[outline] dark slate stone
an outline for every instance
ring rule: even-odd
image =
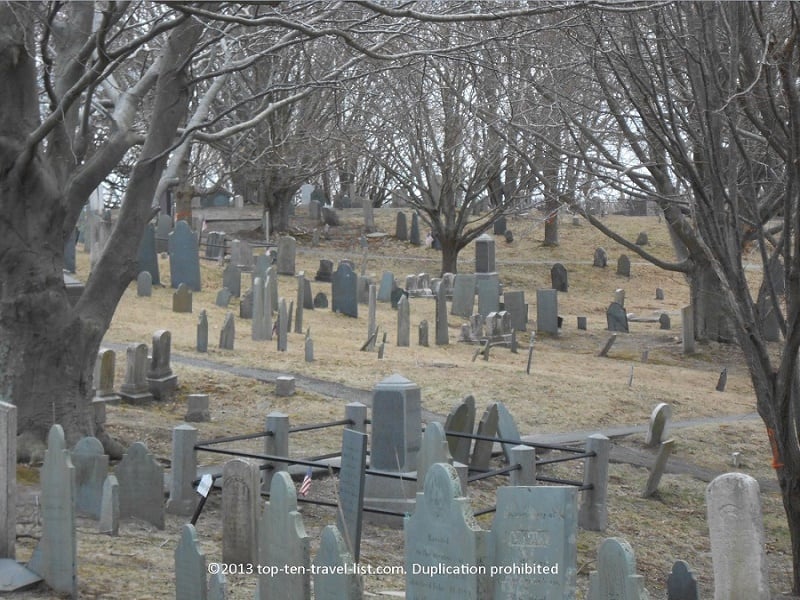
[[[672,571],[667,580],[667,596],[668,600],[699,600],[699,595],[696,578],[685,561],[679,560],[673,564]]]
[[[568,292],[568,276],[567,271],[563,264],[559,263],[555,263],[551,269],[551,278],[552,288],[560,292]]]
[[[629,332],[627,315],[623,306],[616,302],[612,302],[607,310],[607,325],[609,331],[622,332]]]
[[[333,273],[333,261],[326,259],[321,259],[320,262],[319,267],[316,273],[315,278],[316,281],[327,282],[331,282]]]
[[[419,217],[417,213],[413,213],[412,216],[411,227],[410,231],[409,240],[412,245],[419,246],[421,245],[420,231],[419,224]]]
[[[318,292],[313,299],[313,304],[314,308],[328,308],[329,305],[327,295],[323,292]]]
[[[314,299],[312,293],[311,285],[309,280],[304,277],[302,285],[303,285],[303,309],[314,310]]]
[[[493,233],[497,235],[505,235],[507,228],[507,221],[505,215],[499,215],[493,223]]]
[[[173,232],[169,234],[170,278],[172,287],[177,288],[181,283],[185,283],[190,290],[201,291],[201,285],[197,240],[186,221],[178,221]]]
[[[669,315],[666,313],[662,313],[659,318],[660,329],[665,330],[669,330],[671,327],[671,323]]]
[[[506,242],[510,244],[514,241],[513,232],[509,229],[508,229],[503,233]]]
[[[333,209],[327,206],[323,206],[321,209],[321,214],[323,222],[327,225],[332,227],[340,225],[340,219],[338,213]]]
[[[593,268],[594,267],[606,268],[607,264],[607,253],[603,248],[599,247],[594,250]]]
[[[333,276],[332,283],[332,312],[336,312],[353,317],[358,317],[358,296],[357,291],[358,277],[351,267],[342,261]]]
[[[627,255],[622,254],[618,259],[617,266],[617,274],[626,277],[630,277],[630,260]]]
[[[648,234],[645,232],[640,232],[637,237],[636,241],[635,242],[636,245],[641,246],[648,245],[649,241]]]
[[[148,224],[145,229],[140,244],[138,252],[138,258],[139,272],[146,271],[150,273],[151,277],[151,283],[154,285],[160,285],[160,277],[158,261],[156,249],[156,235],[154,225]]]
[[[390,296],[390,301],[392,309],[397,309],[400,298],[404,296],[409,296],[403,288],[396,287],[392,289]]]
[[[223,287],[228,289],[230,293],[233,297],[239,297],[241,294],[241,270],[236,266],[232,264],[228,264],[223,271],[223,278],[222,282]]]
[[[402,212],[398,212],[396,219],[396,231],[395,235],[398,240],[403,241],[408,241],[408,228],[406,215]]]

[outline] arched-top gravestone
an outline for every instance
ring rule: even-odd
[[[201,283],[197,239],[186,221],[177,221],[174,231],[169,234],[170,283],[172,288],[178,288],[181,283],[185,283],[190,290],[201,291]]]
[[[446,419],[445,424],[445,431],[450,431],[472,435],[474,432],[474,427],[476,415],[475,400],[472,395],[468,395],[456,406],[451,410]],[[472,441],[470,438],[452,435],[447,437],[449,447],[449,451],[454,460],[463,464],[468,464],[471,445]]]
[[[119,484],[120,518],[133,517],[142,519],[161,529],[165,528],[164,515],[165,511],[164,502],[164,483],[163,468],[154,458],[142,442],[134,442],[115,469],[115,474]]]
[[[332,308],[333,312],[338,312],[348,316],[357,318],[358,314],[357,289],[357,276],[351,267],[342,261],[333,275],[332,286]]]
[[[105,453],[101,442],[93,437],[84,437],[78,441],[72,450],[71,455],[72,461],[75,468],[76,492],[75,504],[77,513],[89,516],[94,519],[99,519],[102,499],[103,485],[108,471],[109,457]]]
[[[322,531],[319,549],[314,562],[316,569],[314,576],[314,594],[315,600],[360,600],[363,596],[363,584],[361,576],[354,573],[351,565],[355,562],[341,534],[336,526],[328,525]]]

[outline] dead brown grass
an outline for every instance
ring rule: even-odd
[[[472,359],[475,347],[454,343],[445,347],[419,348],[413,332],[411,348],[395,348],[396,315],[387,304],[378,304],[378,326],[389,335],[385,359],[358,350],[366,337],[366,318],[353,319],[324,310],[305,311],[304,323],[314,338],[315,362],[304,362],[301,335],[291,334],[287,353],[277,353],[273,342],[252,342],[249,322],[237,319],[236,350],[219,350],[216,343],[226,310],[213,305],[223,269],[216,263],[202,262],[203,291],[195,294],[193,315],[171,313],[172,289],[156,288],[152,298],[138,298],[133,284],[121,302],[107,339],[112,342],[149,342],[156,328],[172,330],[173,355],[194,355],[198,310],[206,309],[210,322],[208,358],[229,365],[256,367],[314,377],[368,390],[386,376],[398,372],[421,386],[424,408],[443,417],[460,398],[473,393],[480,411],[494,399],[507,403],[523,433],[589,430],[626,424],[644,424],[657,402],[671,403],[674,420],[752,413],[755,403],[746,368],[737,349],[715,344],[701,345],[697,356],[681,356],[679,309],[688,302],[688,287],[680,275],[657,270],[631,254],[633,277],[617,277],[613,264],[623,249],[586,225],[562,224],[559,247],[544,247],[541,216],[535,213],[509,220],[516,239],[511,245],[498,236],[496,250],[498,270],[506,289],[524,289],[535,321],[535,289],[550,286],[549,268],[557,261],[566,263],[571,291],[558,297],[564,327],[558,338],[536,338],[531,375],[525,373],[527,353],[494,348],[489,361]],[[623,463],[610,465],[609,529],[603,533],[579,533],[579,598],[585,593],[599,542],[606,536],[623,536],[632,544],[652,598],[665,597],[665,580],[674,559],[686,559],[696,570],[703,598],[712,596],[712,576],[704,500],[705,483],[688,475],[665,475],[656,498],[640,499],[648,470]],[[301,390],[292,398],[276,398],[273,385],[174,363],[181,383],[176,401],[144,407],[116,406],[107,411],[111,431],[128,442],[142,439],[159,458],[169,459],[172,427],[181,422],[187,393],[210,393],[213,422],[199,425],[201,439],[261,430],[266,413],[277,409],[289,414],[292,425],[341,418],[347,397],[333,398]],[[79,521],[79,577],[82,598],[174,598],[172,555],[183,519],[169,516],[167,530],[160,532],[138,522],[126,523],[117,539],[95,534],[93,522]],[[677,459],[720,472],[730,470],[730,452],[742,452],[741,471],[771,483],[769,448],[759,421],[676,429]],[[296,266],[312,279],[321,258],[350,258],[360,266],[358,211],[351,211],[342,227],[318,248],[310,248],[309,224],[299,217],[293,222],[300,247]],[[366,271],[379,279],[383,270],[392,270],[402,284],[405,273],[438,272],[438,253],[387,238],[371,239]],[[789,588],[789,542],[779,496],[772,488],[762,490],[773,593]],[[605,311],[617,287],[626,289],[626,310],[645,317],[668,311],[674,329],[662,332],[656,323],[631,323],[631,333],[619,336],[607,359],[596,355],[606,338]],[[371,564],[401,564],[403,543],[401,531],[366,525],[361,560]],[[633,239],[640,230],[649,233],[649,251],[665,259],[671,253],[666,229],[654,218],[608,217],[607,222]],[[221,531],[218,499],[212,498],[197,527],[208,561],[220,561]],[[341,438],[330,433],[303,434],[291,447],[297,457],[335,450]],[[315,542],[319,529],[335,519],[329,508],[303,506],[304,521]],[[253,577],[239,576],[228,578],[230,598],[251,598],[255,582]],[[432,300],[412,299],[412,328],[422,319],[435,322]],[[400,577],[365,579],[368,592],[403,588]],[[492,504],[491,484],[483,483],[469,491],[474,507]],[[605,247],[612,262],[606,270],[591,267],[592,254],[597,245]],[[376,214],[381,230],[393,233],[396,210],[382,209]],[[295,298],[295,279],[281,276],[278,293],[289,300]],[[335,480],[317,481],[314,496],[335,497]],[[728,385],[724,394],[713,391],[721,368],[728,367]],[[25,530],[37,536],[34,512],[23,516]],[[471,272],[472,247],[463,252],[460,270]],[[34,539],[25,537],[18,544],[21,558],[32,550]],[[458,336],[461,319],[450,317],[451,341]],[[641,446],[641,435],[617,441],[632,448]],[[589,331],[577,331],[575,318],[588,316]],[[161,259],[161,282],[169,284],[168,261]],[[259,452],[260,442],[242,442],[235,447]],[[124,375],[124,354],[118,354],[118,382]],[[330,285],[312,282],[312,290],[330,292]],[[87,259],[81,255],[78,276],[87,273]],[[666,300],[655,301],[655,287],[664,288]],[[42,590],[19,597],[50,598]],[[527,349],[530,332],[521,334],[521,348]],[[203,463],[219,462],[219,456],[200,456]],[[492,518],[483,517],[480,523],[488,529]],[[648,362],[640,362],[643,350],[649,353]],[[228,308],[238,316],[236,301]]]

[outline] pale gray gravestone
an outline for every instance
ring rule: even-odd
[[[144,344],[130,344],[127,349],[126,354],[126,371],[124,383],[121,385],[119,394],[122,399],[131,403],[143,403],[153,400],[146,377],[148,365],[148,347]]]
[[[169,235],[168,248],[170,264],[170,279],[172,288],[178,288],[181,283],[185,283],[190,290],[201,291],[201,282],[197,238],[185,221],[177,221],[174,229]]]
[[[120,518],[135,517],[148,522],[160,529],[164,529],[164,483],[163,468],[151,455],[144,444],[140,442],[134,442],[116,467],[115,472],[119,485],[120,507]]]
[[[442,424],[436,421],[432,421],[427,423],[425,431],[422,438],[422,442],[417,464],[417,491],[422,492],[425,480],[425,476],[432,465],[438,463],[452,463],[444,428]]]
[[[169,498],[166,505],[166,511],[172,514],[190,515],[194,512],[197,502],[197,494],[194,490],[193,483],[197,476],[197,455],[194,447],[198,438],[198,430],[192,426],[184,423],[173,428],[172,437],[171,475],[169,489]],[[206,412],[207,410],[208,395],[204,395],[206,402]]]
[[[395,374],[379,382],[374,388],[373,403],[371,461],[371,469],[395,472],[400,471],[412,471],[416,469],[416,460],[421,441],[421,391],[418,385],[399,375]]]
[[[215,305],[222,308],[226,308],[229,306],[232,295],[230,291],[226,288],[222,288],[217,294],[215,300]]]
[[[510,327],[514,330],[518,332],[527,330],[528,312],[528,304],[525,303],[524,291],[509,291],[503,293],[504,306],[505,310],[510,314]]]
[[[254,280],[253,287],[253,305],[251,329],[251,336],[254,341],[258,341],[270,339],[268,336],[265,302],[265,289],[262,278],[258,277]],[[271,314],[269,320],[271,324]]]
[[[440,288],[436,296],[435,313],[435,341],[437,346],[448,345],[449,341],[448,315],[444,290]]]
[[[258,578],[256,593],[256,600],[285,599],[310,599],[310,537],[306,534],[301,515],[297,509],[297,499],[295,487],[289,474],[283,470],[274,474],[271,481],[269,500],[264,509],[258,528],[258,542],[259,564],[263,571]],[[286,567],[300,567],[302,574],[287,573]]]
[[[584,486],[590,489],[584,489],[579,510],[579,525],[584,529],[592,531],[602,531],[606,529],[608,521],[607,497],[608,489],[608,468],[610,449],[610,439],[600,434],[592,434],[586,439],[586,452],[593,452],[594,456],[587,458],[584,467]]]
[[[431,466],[425,478],[424,493],[417,493],[416,508],[413,514],[405,520],[404,530],[405,538],[406,595],[408,599],[427,598],[457,598],[461,600],[477,600],[479,596],[479,583],[477,574],[461,572],[463,568],[478,565],[480,559],[478,535],[481,531],[474,518],[472,509],[467,498],[463,497],[460,481],[456,470],[450,465],[438,463]]]
[[[475,298],[476,282],[475,274],[457,274],[454,279],[452,296],[451,311],[452,315],[468,318],[473,314]]]
[[[207,572],[205,555],[200,551],[195,528],[192,524],[185,524],[181,531],[181,538],[174,552],[176,600],[207,600],[207,584],[206,580]]]
[[[609,306],[606,312],[607,320],[607,327],[609,331],[616,332],[622,332],[629,333],[629,328],[627,314],[623,306],[616,302],[612,302]]]
[[[112,474],[108,474],[105,479],[103,485],[101,504],[100,516],[98,524],[98,531],[113,536],[117,536],[119,528],[119,488],[117,478]]]
[[[557,291],[553,289],[537,289],[536,293],[537,297],[537,332],[546,333],[552,335],[558,335],[558,306]]]
[[[473,395],[468,395],[457,405],[451,410],[446,419],[445,424],[445,432],[451,432],[461,433],[473,435],[476,415],[475,401]],[[470,438],[451,435],[447,437],[449,447],[449,451],[454,460],[463,464],[468,464],[472,442]]]
[[[667,580],[667,600],[699,600],[699,593],[696,578],[686,562],[678,559],[674,564],[671,572]]]
[[[765,552],[765,539],[760,502],[758,481],[744,473],[727,473],[716,478],[707,486],[706,493],[707,510],[714,578],[714,600],[769,600],[770,596],[767,558]]]
[[[17,431],[16,406],[5,402],[0,401],[0,559],[15,559],[16,522],[16,457]]]
[[[313,564],[317,567],[314,577],[314,600],[360,600],[363,596],[363,581],[361,576],[353,572],[354,559],[337,527],[329,524],[322,530],[320,546]]]
[[[398,301],[397,326],[397,336],[396,345],[399,347],[406,347],[410,346],[410,305],[409,298],[404,296]]]
[[[429,347],[429,329],[427,320],[422,320],[418,326],[418,346]]]
[[[178,386],[178,378],[171,369],[171,332],[167,330],[159,330],[153,333],[152,354],[146,378],[150,392],[157,400],[166,401],[172,397]]]
[[[291,236],[281,236],[278,241],[278,252],[277,271],[279,275],[295,275],[296,244],[296,239]]]
[[[208,351],[208,321],[206,309],[202,309],[200,313],[197,326],[197,332],[196,351],[203,353]]]
[[[499,573],[493,577],[495,600],[531,597],[574,600],[576,592],[577,556],[577,488],[569,486],[523,486],[519,487],[502,487],[497,490],[497,504],[491,532],[494,561]],[[522,565],[534,566],[533,573],[518,572]]]
[[[183,420],[187,422],[207,422],[211,421],[210,414],[209,394],[189,394],[187,397],[187,410]]]
[[[28,569],[41,576],[54,591],[77,599],[77,543],[75,527],[75,471],[66,447],[63,429],[57,424],[51,427],[48,437],[48,444],[43,465],[40,472],[41,492],[40,497],[40,515],[42,526],[41,538],[28,564]]]
[[[635,556],[631,547],[623,538],[607,538],[601,544],[598,550],[597,571],[591,573],[589,589],[587,600],[607,600],[613,598],[618,598],[628,600],[648,600],[648,595],[645,589],[643,577],[636,574]]]
[[[223,289],[229,290],[231,296],[238,297],[241,295],[241,271],[239,267],[234,264],[228,264],[223,271],[223,277],[222,281]]]
[[[222,483],[222,562],[227,563],[256,563],[258,559],[257,552],[257,528],[260,504],[260,472],[257,464],[247,459],[233,458],[224,465]]]
[[[235,335],[235,322],[233,313],[227,312],[225,317],[220,332],[219,349],[225,349],[232,350],[234,349]]]
[[[172,311],[178,313],[192,313],[192,292],[186,283],[181,283],[173,294]]]
[[[493,446],[494,442],[488,440],[476,439],[474,444],[470,466],[475,469],[482,470],[488,469],[491,459]],[[485,411],[477,426],[477,435],[485,437],[495,437],[497,433],[498,419],[498,414],[497,403],[491,403]]]
[[[669,421],[671,417],[671,406],[667,403],[659,403],[652,412],[650,417],[648,429],[645,440],[645,447],[654,448],[660,445],[667,433]]]
[[[498,416],[497,433],[500,438],[510,440],[514,440],[514,443],[510,442],[506,442],[502,443],[503,452],[509,464],[513,464],[511,452],[514,447],[518,444],[521,439],[519,431],[514,418],[505,404],[501,402],[496,403]]]
[[[642,497],[647,498],[651,496],[656,492],[662,476],[666,468],[668,459],[674,448],[674,440],[668,440],[661,443],[655,460],[653,466],[650,471],[645,487],[642,493]]]
[[[493,278],[482,278],[477,280],[478,309],[478,313],[485,317],[491,312],[495,312],[499,310],[499,302],[500,292],[497,279]]]
[[[137,277],[137,297],[152,297],[152,277],[150,273],[146,271],[141,271]]]
[[[358,561],[360,556],[360,546],[364,498],[364,489],[368,435],[351,429],[343,429],[341,465],[339,475],[339,485],[337,517],[337,529],[343,536],[350,554]]]
[[[101,348],[98,353],[93,376],[93,380],[95,388],[94,401],[115,402],[120,400],[120,396],[115,391],[116,354],[112,349]]]
[[[227,596],[227,583],[225,574],[220,572],[210,575],[207,586],[207,600],[225,600]]]
[[[77,442],[71,453],[72,462],[75,469],[76,491],[76,513],[96,519],[100,518],[103,485],[108,472],[109,458],[105,453],[101,442],[93,437],[84,437]]]
[[[377,301],[382,302],[389,302],[391,298],[391,293],[395,286],[394,274],[389,271],[384,271],[381,278],[377,294]]]

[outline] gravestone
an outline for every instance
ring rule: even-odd
[[[421,442],[421,390],[417,385],[400,375],[394,374],[375,385],[373,395],[373,412],[371,458],[371,469],[395,472],[400,471],[412,471],[416,469],[416,458]]]
[[[173,294],[172,311],[179,313],[192,313],[192,293],[188,286],[184,283],[181,283]]]
[[[93,437],[84,437],[77,442],[71,453],[71,459],[74,467],[76,491],[75,496],[75,507],[77,514],[90,517],[96,520],[100,518],[103,487],[104,482],[108,473],[109,457],[105,453],[101,442]]]
[[[681,310],[682,332],[682,348],[684,354],[693,354],[695,350],[694,313],[691,305],[685,307]]]
[[[169,481],[169,498],[166,505],[166,511],[171,514],[184,515],[191,515],[197,506],[198,496],[193,487],[197,474],[197,453],[195,446],[198,440],[198,430],[185,422],[174,427],[172,431],[171,474]]]
[[[446,419],[445,424],[445,431],[472,435],[474,432],[474,427],[476,415],[475,401],[473,395],[468,395],[457,405],[451,410]],[[464,464],[469,464],[470,448],[473,441],[469,438],[452,435],[447,436],[449,451],[454,461]]]
[[[259,341],[266,340],[271,338],[271,314],[267,316],[267,292],[262,278],[258,277],[253,281],[253,306],[251,328],[251,336],[254,341]]]
[[[449,451],[447,439],[445,435],[445,430],[441,423],[437,421],[429,421],[427,425],[422,437],[422,441],[420,451],[418,456],[416,477],[417,487],[417,492],[422,492],[425,480],[425,476],[432,465],[438,463],[452,463],[452,458]]]
[[[628,600],[648,600],[648,594],[644,587],[644,581],[642,576],[636,574],[635,556],[631,547],[623,538],[607,538],[600,545],[598,550],[597,571],[591,572],[587,600],[607,600],[613,598]]]
[[[120,462],[116,467],[115,474],[119,484],[120,518],[135,517],[150,523],[159,529],[164,529],[164,483],[163,468],[148,451],[146,446],[140,442],[135,442],[130,447]]]
[[[510,318],[509,327],[517,332],[523,331],[527,331],[528,311],[528,306],[525,302],[524,291],[506,291],[503,295],[503,302],[505,311],[509,313]]]
[[[650,417],[648,429],[645,440],[645,447],[652,448],[658,447],[663,441],[667,431],[669,419],[671,418],[671,406],[667,403],[659,403],[652,412]]]
[[[475,273],[491,273],[495,272],[495,241],[489,234],[483,234],[475,240]]]
[[[649,473],[648,478],[642,493],[642,498],[647,498],[651,496],[656,492],[662,476],[666,468],[668,459],[674,448],[674,440],[668,440],[661,443],[654,463]]]
[[[314,297],[313,304],[315,309],[316,307],[321,309],[328,308],[329,305],[327,295],[323,292],[318,292]]]
[[[181,531],[181,538],[174,552],[175,570],[175,600],[207,600],[207,589],[206,576],[207,572],[205,555],[200,551],[195,528],[193,524],[184,524]]]
[[[205,252],[205,258],[216,260],[220,259],[225,253],[225,247],[226,237],[224,231],[211,231],[206,235]]]
[[[479,278],[477,281],[478,305],[478,313],[485,317],[492,312],[499,311],[499,302],[500,292],[497,279],[493,278]]]
[[[429,347],[429,328],[427,320],[422,320],[418,326],[418,346]]]
[[[452,315],[468,318],[473,314],[475,297],[476,283],[475,275],[457,274],[454,279],[452,296],[451,313]]]
[[[368,304],[369,300],[369,289],[371,285],[374,285],[370,277],[359,275],[357,279],[357,300],[359,304]]]
[[[235,334],[235,322],[233,313],[227,312],[220,331],[219,348],[221,349],[234,350]]]
[[[353,556],[355,561],[359,561],[364,499],[364,487],[368,436],[364,433],[345,427],[343,431],[341,461],[339,475],[337,520],[337,531],[341,532],[349,552]]]
[[[77,548],[75,504],[75,470],[66,447],[64,432],[59,424],[50,427],[44,461],[40,471],[39,517],[41,521],[41,537],[26,568],[42,577],[55,592],[68,595],[77,600]]]
[[[577,488],[569,486],[522,486],[518,487],[501,487],[497,489],[496,509],[491,531],[491,536],[494,559],[493,564],[499,572],[492,579],[494,586],[494,598],[498,600],[520,598],[575,599],[577,583]],[[537,567],[527,574],[524,567],[528,565]]]
[[[209,394],[189,394],[187,397],[187,410],[183,421],[190,422],[208,422],[211,420],[209,406]]]
[[[232,295],[228,288],[222,288],[217,294],[215,300],[215,305],[222,308],[228,308]]]
[[[563,264],[559,263],[555,263],[551,269],[551,287],[560,292],[568,292],[568,276],[567,271]]]
[[[624,332],[628,334],[629,330],[627,314],[623,306],[617,302],[612,302],[609,306],[606,312],[607,320],[607,327],[609,331],[616,332]]]
[[[196,338],[197,336],[196,347],[197,352],[207,352],[208,348],[208,320],[206,312],[204,308],[200,313],[198,320]]]
[[[247,271],[252,270],[254,261],[253,248],[247,241],[236,239],[231,242],[231,252],[230,265],[237,267],[240,271]]]
[[[553,289],[537,289],[537,333],[546,333],[552,335],[558,335],[558,304],[557,291]]]
[[[382,275],[377,293],[377,301],[382,302],[390,302],[392,290],[395,288],[395,281],[393,273],[385,270]]]
[[[377,327],[377,290],[374,284],[370,286],[369,293],[368,314],[367,335],[368,339],[373,339],[373,342],[368,346],[367,350],[372,350],[374,346],[374,336],[376,335]]]
[[[661,288],[656,288],[655,293],[655,299],[658,300],[664,300],[664,290]]]
[[[94,401],[111,402],[115,402],[120,400],[120,396],[115,392],[116,354],[113,350],[102,347],[98,353],[93,377],[93,381],[95,386]]]
[[[617,275],[626,277],[630,277],[630,260],[628,256],[624,254],[619,256],[617,263]]]
[[[435,341],[437,346],[448,345],[449,341],[448,315],[447,312],[446,299],[444,290],[440,289],[436,296],[435,313]]]
[[[431,466],[425,478],[423,493],[417,493],[416,510],[405,521],[404,527],[405,543],[404,559],[406,568],[406,598],[457,598],[461,600],[477,600],[479,596],[479,579],[477,574],[461,572],[465,566],[478,565],[483,558],[480,553],[478,536],[482,533],[474,518],[467,498],[463,497],[460,481],[456,470],[450,465],[438,463]]]
[[[504,232],[503,236],[506,242],[506,243],[510,244],[513,243],[514,239],[513,232],[509,229],[508,229]]]
[[[408,232],[407,219],[405,213],[401,212],[398,212],[396,217],[395,236],[399,241],[408,241]]]
[[[137,297],[152,297],[152,277],[150,273],[146,271],[141,271],[137,277]]]
[[[126,371],[124,383],[121,385],[119,393],[120,397],[127,402],[138,404],[153,400],[146,377],[148,365],[148,350],[146,344],[130,344],[126,351]]]
[[[408,297],[402,297],[398,303],[397,326],[397,340],[396,345],[399,347],[406,347],[410,346],[410,306]]]
[[[637,246],[641,246],[648,245],[649,241],[648,233],[644,232],[640,232],[637,237],[635,243]]]
[[[419,216],[415,211],[412,215],[410,231],[409,236],[409,241],[412,245],[417,246],[421,246],[421,240],[419,222]]]
[[[146,272],[150,274],[150,281],[151,285],[161,285],[158,258],[156,248],[156,240],[155,229],[152,224],[148,224],[145,228],[144,233],[139,246],[137,259],[139,272]]]
[[[103,482],[98,530],[101,533],[117,536],[119,527],[119,488],[117,478],[112,474],[108,474]]]
[[[304,356],[305,362],[314,362],[314,347],[313,340],[309,334],[307,334],[304,340]]]
[[[348,264],[341,262],[333,275],[332,286],[332,308],[333,312],[337,312],[351,317],[357,318],[358,314],[357,289],[357,277],[352,268]]]
[[[228,264],[223,271],[223,275],[222,282],[223,288],[228,289],[231,295],[235,297],[240,297],[241,293],[241,271],[239,267],[233,264]]]
[[[167,330],[159,330],[153,333],[152,354],[147,375],[147,382],[150,393],[158,400],[165,401],[171,398],[178,386],[178,377],[172,371],[170,363],[171,355],[171,333]]]
[[[493,441],[480,439],[476,439],[474,445],[470,464],[471,468],[478,470],[488,470],[492,455]],[[479,422],[477,428],[476,435],[484,437],[494,437],[497,435],[498,415],[497,403],[490,403]]]
[[[315,281],[326,282],[332,282],[333,272],[333,261],[326,259],[320,259],[319,267],[315,275]]]
[[[266,280],[267,271],[271,265],[271,259],[269,255],[265,254],[260,254],[256,256],[253,269],[251,275],[251,282],[254,287],[256,278],[260,278],[262,282]]]
[[[607,264],[607,254],[604,248],[599,247],[594,250],[593,267],[606,268]]]
[[[299,334],[303,334],[304,309],[306,308],[306,284],[307,282],[303,270],[296,275],[297,284],[295,317],[294,332]]]
[[[156,221],[155,235],[156,253],[168,252],[169,246],[169,238],[172,228],[172,216],[165,214],[159,214]]]
[[[659,328],[662,330],[671,330],[671,323],[669,315],[666,313],[661,313],[658,320],[659,322]]]
[[[515,441],[501,443],[505,457],[509,464],[514,464],[512,460],[512,449],[522,440],[514,418],[504,403],[498,402],[496,403],[498,417],[497,428],[497,434],[499,438]]]
[[[258,542],[259,564],[264,571],[258,576],[255,600],[288,599],[310,599],[310,539],[306,533],[301,516],[297,508],[297,499],[295,487],[289,474],[284,471],[273,473],[270,489],[269,501],[265,507],[258,525]],[[292,568],[299,568],[302,574],[289,572]]]
[[[672,570],[667,580],[667,600],[699,600],[699,593],[696,578],[686,562],[678,559],[673,565]]]
[[[168,244],[170,265],[170,277],[171,287],[178,288],[183,282],[190,290],[201,291],[201,279],[200,275],[197,240],[186,221],[177,221],[174,229],[169,235],[169,240]]]
[[[765,552],[765,540],[759,494],[759,484],[754,478],[742,473],[727,473],[717,477],[707,486],[706,497],[709,531],[714,577],[714,600],[769,600],[770,596],[767,558]]]
[[[240,300],[240,307],[239,314],[241,319],[252,319],[254,310],[254,293],[253,289],[248,289],[242,296]]]
[[[222,559],[223,563],[242,563],[251,564],[257,562],[257,529],[261,484],[258,464],[246,459],[234,458],[224,464],[222,475]]]
[[[278,254],[277,271],[279,275],[295,275],[296,245],[296,239],[291,236],[281,236],[278,241]]]
[[[277,327],[277,350],[280,352],[286,352],[288,345],[289,314],[285,298],[281,298],[279,303]]]
[[[278,275],[276,266],[272,265],[267,270],[266,276],[264,280],[265,290],[265,295],[264,299],[265,305],[265,316],[271,318],[272,312],[278,309],[279,296],[278,293]]]
[[[314,561],[315,568],[314,579],[314,600],[361,600],[363,596],[363,584],[362,577],[354,572],[352,566],[356,562],[348,549],[343,537],[336,526],[328,525],[322,530],[320,543],[318,552]]]
[[[593,434],[587,437],[585,448],[587,453],[593,453],[586,460],[584,464],[584,477],[583,490],[579,512],[579,524],[583,529],[593,531],[603,531],[607,528],[608,516],[607,498],[608,494],[608,468],[610,449],[610,439],[600,434]]]
[[[507,228],[507,221],[505,215],[500,215],[494,220],[493,225],[493,233],[496,235],[505,235]]]
[[[392,290],[390,298],[390,305],[392,309],[396,309],[400,298],[404,297],[408,297],[410,295],[402,288],[397,287]]]
[[[623,288],[619,288],[614,291],[614,299],[613,301],[624,307],[625,303],[625,291]]]
[[[15,405],[0,401],[0,559],[15,559],[16,521],[16,477],[17,459],[16,455],[17,437],[17,410]]]

